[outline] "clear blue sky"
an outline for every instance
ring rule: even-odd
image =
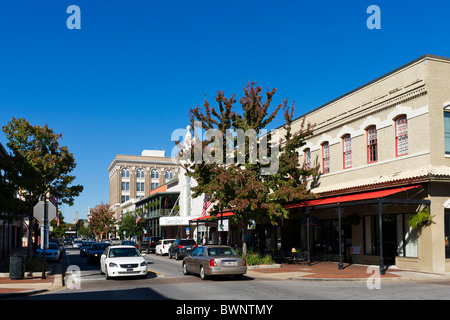
[[[180,1],[138,0],[129,1],[67,0],[11,0],[0,3],[0,125],[4,125],[13,117],[24,117],[34,125],[46,123],[58,133],[63,133],[63,142],[76,157],[76,183],[84,185],[85,190],[72,207],[62,208],[67,221],[71,222],[76,211],[80,218],[86,218],[88,209],[102,202],[109,203],[109,182],[107,168],[116,154],[139,155],[143,149],[165,149],[168,155],[175,144],[170,140],[173,129],[187,127],[189,107],[202,106],[204,95],[212,101],[218,90],[224,90],[227,96],[235,93],[241,96],[243,86],[252,79],[265,88],[277,88],[273,107],[285,97],[295,101],[297,117],[426,53],[450,57],[448,12],[450,5],[447,1],[424,1],[364,0],[348,1],[184,0]],[[377,4],[381,10],[381,30],[370,30],[366,27],[367,7]],[[66,25],[68,5],[78,5],[81,10],[81,30],[69,30]],[[6,146],[6,137],[0,131],[0,143]],[[274,126],[282,124],[281,114]]]

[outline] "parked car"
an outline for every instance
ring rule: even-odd
[[[118,246],[108,246],[100,258],[100,265],[101,273],[106,274],[106,279],[110,279],[111,277],[130,276],[139,276],[143,278],[147,278],[147,264],[140,252],[133,246],[120,245]]]
[[[111,241],[111,245],[120,245],[121,243],[121,242],[120,238],[112,238],[110,239]]]
[[[87,256],[87,250],[90,248],[93,243],[96,243],[93,241],[83,241],[81,246],[80,249],[80,256]]]
[[[176,239],[163,239],[159,240],[157,245],[155,247],[155,254],[158,254],[163,255],[168,254],[168,251],[170,247],[175,240]]]
[[[136,242],[132,241],[122,241],[120,245],[126,245],[133,246],[137,249],[139,249],[139,245]]]
[[[163,239],[163,237],[157,236],[152,236],[150,237],[145,237],[144,236],[143,241],[141,241],[139,245],[139,250],[142,251],[140,252],[145,251],[146,253],[155,252],[155,248],[159,240]]]
[[[49,242],[48,247],[45,251],[45,259],[48,260],[58,261],[60,259],[62,251],[61,250],[58,244],[54,242]],[[37,254],[37,256],[43,257],[43,250],[42,248],[38,248],[36,252]]]
[[[204,246],[198,246],[192,253],[192,254],[184,258],[182,266],[183,274],[186,275],[193,273],[199,274],[202,280],[208,279],[208,276],[219,275],[233,275],[240,280],[247,270],[246,260],[241,257],[229,246],[215,245],[206,245]]]
[[[168,254],[169,258],[173,257],[177,260],[179,260],[190,254],[197,246],[197,245],[194,239],[176,239],[172,244],[170,248],[169,249]]]
[[[103,254],[106,249],[106,248],[110,246],[110,244],[105,242],[106,243],[93,243],[89,249],[87,251],[87,262],[90,264],[98,264],[100,260],[101,255]]]
[[[72,248],[75,249],[80,249],[81,245],[82,245],[83,241],[78,239],[75,239],[72,244]]]

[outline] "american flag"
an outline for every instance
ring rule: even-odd
[[[136,212],[136,226],[141,218]]]
[[[211,204],[210,198],[209,197],[205,195],[204,201],[203,204],[202,216],[206,216],[206,212],[209,207]]]

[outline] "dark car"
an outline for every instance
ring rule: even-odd
[[[169,258],[173,257],[177,260],[181,259],[186,256],[190,254],[197,246],[196,240],[192,239],[176,239],[172,244],[172,245],[169,249],[168,254]]]
[[[122,240],[121,245],[126,245],[133,246],[137,249],[139,249],[139,245],[136,242],[132,241],[123,241]]]
[[[87,262],[90,264],[98,264],[100,260],[101,255],[102,255],[106,248],[110,246],[110,243],[93,243],[89,249],[87,251]]]
[[[147,253],[153,252],[154,254],[155,252],[155,248],[159,241],[163,239],[163,237],[157,236],[152,236],[150,237],[145,237],[139,246],[139,249],[141,252],[144,251]]]
[[[96,242],[93,241],[83,241],[80,248],[80,256],[87,256],[87,251],[91,246],[91,245]]]

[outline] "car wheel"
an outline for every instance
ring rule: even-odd
[[[189,275],[189,273],[187,269],[187,264],[185,263],[183,263],[183,274],[185,275]]]
[[[179,260],[178,252],[175,252],[175,260]]]
[[[205,271],[203,267],[204,266],[201,266],[200,271],[200,276],[202,280],[206,280],[207,278],[207,274],[206,276]]]

